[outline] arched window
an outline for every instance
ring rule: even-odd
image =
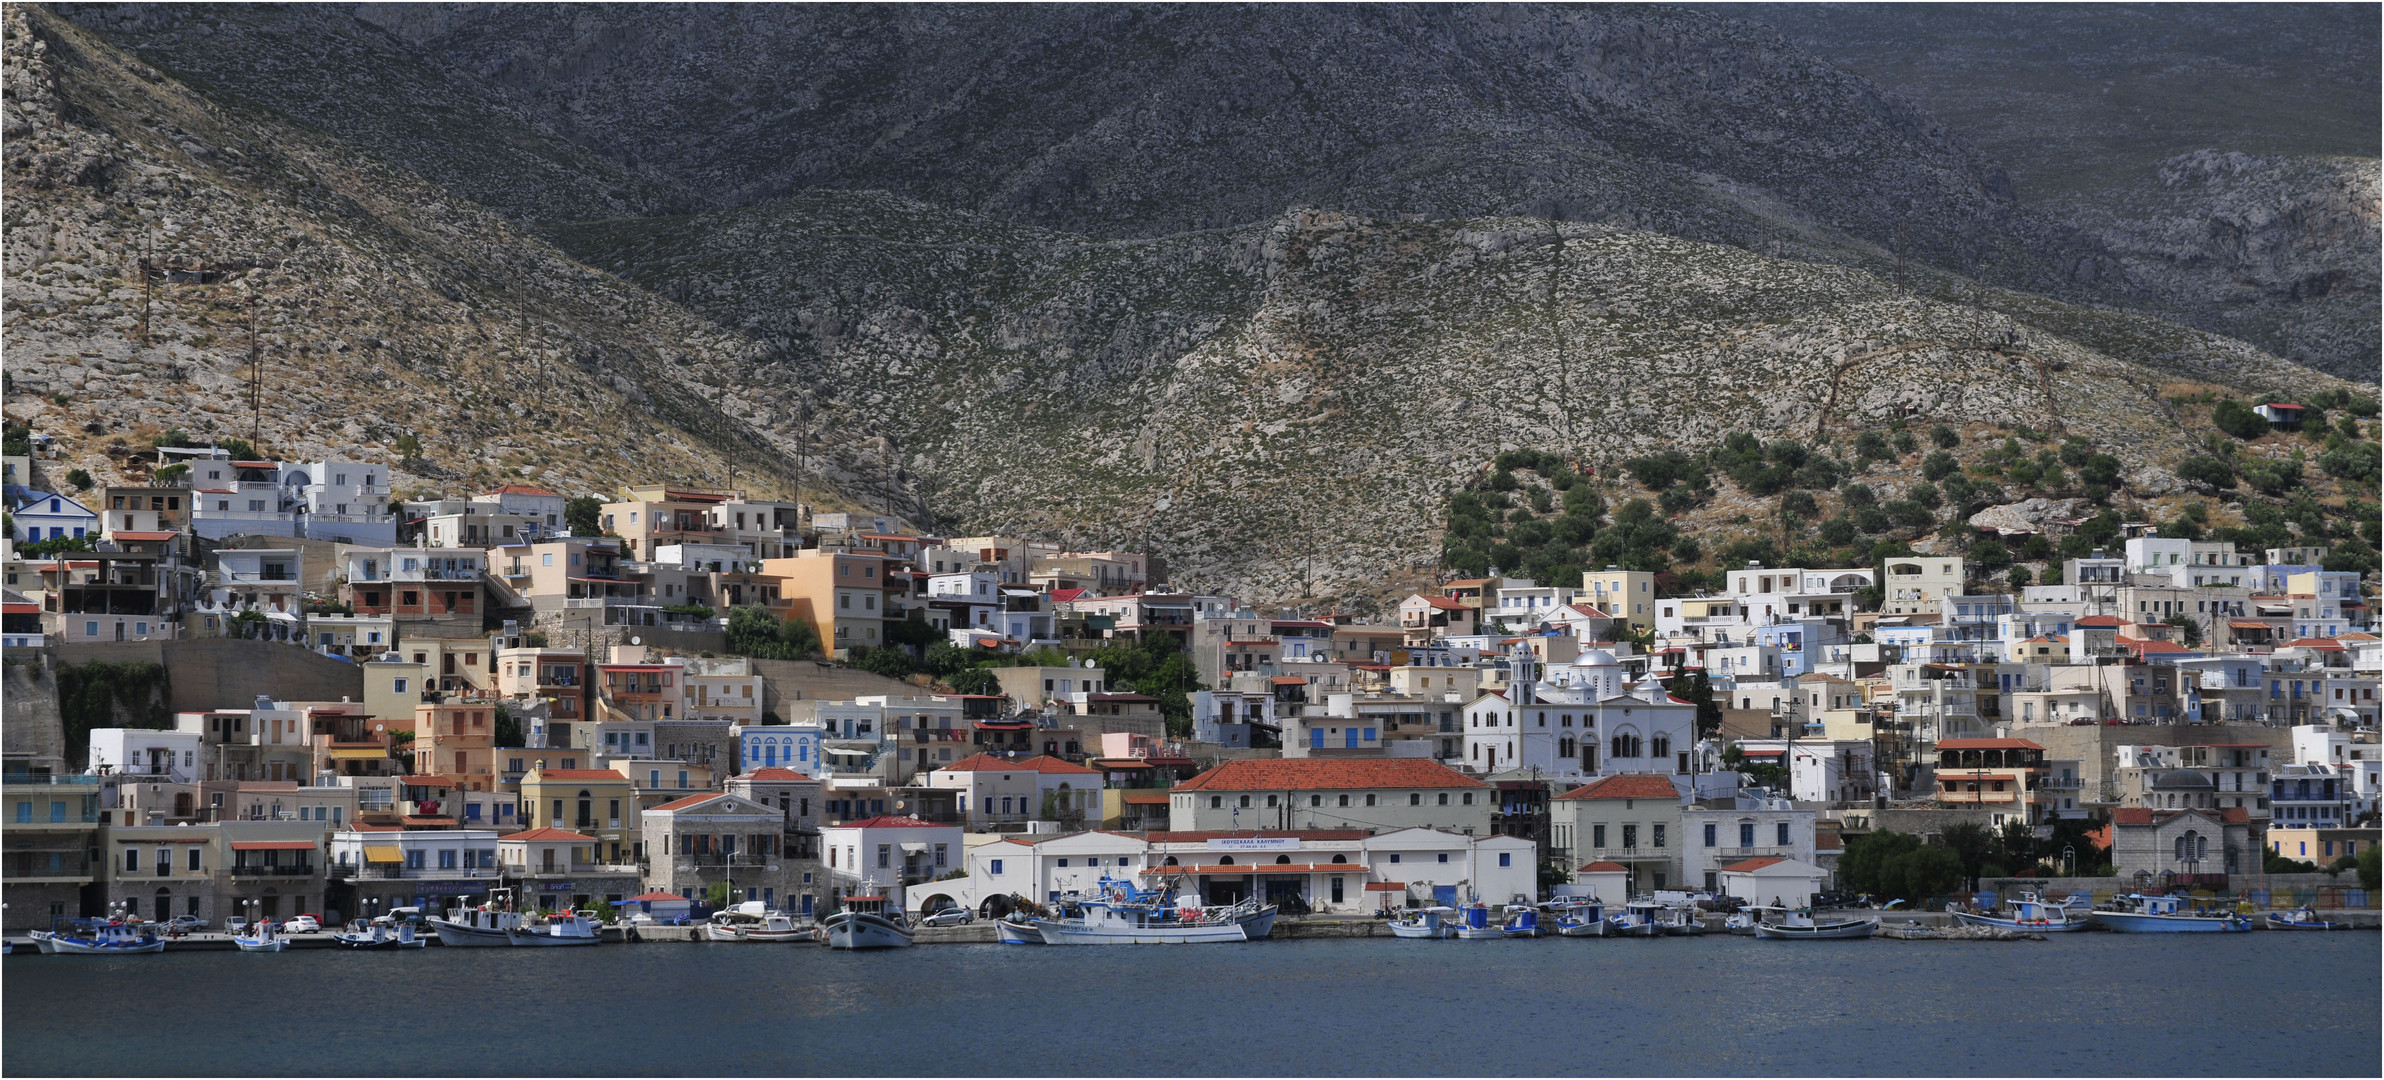
[[[1337,864],[1346,864],[1348,861],[1347,856],[1343,854],[1335,854],[1330,862]]]
[[[592,795],[590,791],[584,789],[577,792],[577,815],[576,824],[580,826],[590,826],[593,820],[592,809]]]
[[[1179,861],[1176,856],[1170,855],[1165,858],[1162,865],[1169,866],[1174,866],[1179,865]]]
[[[1225,855],[1220,860],[1220,865],[1234,865],[1235,861],[1234,857],[1230,855]]]
[[[1279,865],[1286,865],[1290,863],[1289,855],[1278,855],[1274,862]]]

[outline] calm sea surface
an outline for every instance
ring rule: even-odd
[[[1236,946],[1085,948],[934,946],[856,955],[800,945],[646,944],[567,950],[430,949],[405,955],[312,950],[275,955],[184,953],[128,958],[12,957],[0,963],[0,1069],[8,1074],[385,1075],[963,1074],[968,1075],[1845,1074],[2018,1074],[2379,1076],[2379,938],[2375,933],[2136,936],[2091,933],[2043,942],[1761,942],[1738,938],[1444,942],[1309,939]]]

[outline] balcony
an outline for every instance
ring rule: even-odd
[[[771,865],[778,861],[778,856],[763,856],[746,853],[724,854],[723,853],[683,854],[669,857],[685,872],[698,868],[756,868]]]
[[[311,863],[293,864],[236,864],[228,870],[233,878],[274,878],[313,877],[318,869]]]
[[[613,864],[578,861],[570,862],[544,862],[536,864],[514,863],[504,865],[504,872],[510,875],[526,877],[558,877],[574,875],[613,874],[637,874],[643,872],[639,864]]]

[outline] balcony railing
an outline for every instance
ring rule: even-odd
[[[270,864],[266,865],[236,864],[229,869],[232,877],[310,877],[315,875],[316,867],[310,863],[301,864]]]

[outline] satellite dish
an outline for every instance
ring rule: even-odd
[[[642,645],[642,638],[638,636],[634,636],[630,639],[630,643],[634,646],[638,645]]]
[[[376,724],[374,730],[377,732],[382,732],[386,730],[385,724]]]

